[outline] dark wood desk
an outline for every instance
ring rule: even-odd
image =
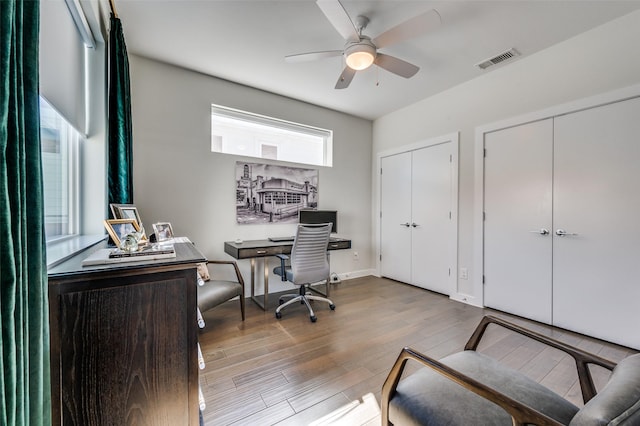
[[[150,424],[166,426],[179,425],[197,426],[199,422],[196,306],[196,264],[207,259],[190,243],[175,243],[176,258],[82,267],[82,260],[94,251],[106,247],[102,243],[48,270],[49,281],[50,337],[52,425]]]
[[[290,254],[294,241],[274,242],[266,239],[264,240],[251,240],[238,243],[233,241],[225,242],[224,247],[225,252],[236,259],[250,259],[251,263],[251,297],[254,302],[259,305],[262,309],[266,310],[268,306],[268,284],[269,268],[268,263],[264,258],[281,254]],[[257,260],[261,260],[263,264],[264,276],[264,293],[262,302],[255,295],[255,283]],[[347,249],[351,249],[351,240],[342,238],[331,238],[327,247],[328,251]],[[318,292],[328,297],[329,295],[329,282],[326,283],[326,293]]]

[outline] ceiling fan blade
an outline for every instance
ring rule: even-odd
[[[417,37],[440,25],[441,21],[440,14],[434,9],[403,22],[379,35],[379,36],[372,40],[378,49],[413,38]]]
[[[348,87],[356,73],[356,70],[354,70],[347,66],[348,67],[345,67],[336,84],[335,89],[343,89]]]
[[[285,56],[285,61],[291,63],[303,62],[310,61],[318,60],[330,57],[341,56],[344,52],[341,50],[333,50],[331,51],[324,51],[304,53]]]
[[[341,3],[337,0],[317,0],[316,3],[326,16],[330,22],[345,40],[355,42],[360,40],[358,32],[355,26]]]
[[[409,78],[413,76],[421,69],[417,66],[395,57],[383,54],[384,53],[378,53],[374,62],[375,64],[384,69],[405,78]]]

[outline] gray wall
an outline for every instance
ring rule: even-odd
[[[134,199],[148,233],[152,231],[152,223],[160,221],[170,221],[176,235],[188,236],[207,257],[214,259],[231,259],[223,250],[223,242],[238,239],[246,240],[295,234],[295,225],[238,225],[235,216],[235,164],[238,159],[255,162],[260,160],[210,152],[210,110],[213,103],[300,123],[334,130],[333,167],[319,167],[319,209],[338,209],[339,235],[353,239],[353,249],[335,252],[331,256],[332,271],[351,277],[369,274],[373,266],[371,227],[371,156],[372,122],[362,119],[148,59],[130,55],[131,90],[134,144]],[[241,261],[240,266],[246,281],[249,277],[249,261]],[[286,286],[272,279],[270,289],[276,291]],[[359,260],[354,260],[353,251],[358,251]]]

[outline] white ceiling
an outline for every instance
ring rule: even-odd
[[[343,67],[343,58],[337,57],[302,63],[285,63],[285,55],[316,51],[342,49],[344,41],[313,0],[118,0],[115,7],[124,29],[128,52],[369,119],[374,119],[510,63],[504,63],[482,71],[475,64],[512,47],[522,54],[518,60],[639,8],[640,0],[579,0],[427,1],[341,1],[353,21],[357,15],[365,15],[371,20],[364,33],[372,37],[420,13],[435,8],[442,17],[442,25],[424,36],[380,50],[417,65],[422,69],[412,79],[405,79],[375,67],[357,73],[348,89],[336,90],[334,86]]]

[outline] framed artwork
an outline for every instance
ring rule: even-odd
[[[135,219],[108,219],[104,221],[104,225],[111,238],[116,246],[120,246],[122,241],[128,234],[140,232],[140,227]]]
[[[166,222],[153,223],[153,227],[157,242],[160,242],[172,239],[174,238],[173,231],[170,223]]]
[[[298,223],[298,212],[303,209],[313,209],[318,207],[318,170],[270,164],[252,163],[237,161],[235,173],[236,222],[243,224]]]

